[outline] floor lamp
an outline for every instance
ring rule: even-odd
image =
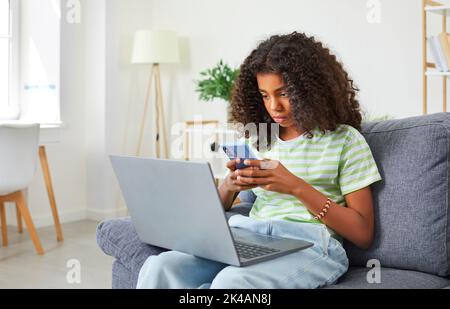
[[[178,39],[176,33],[169,31],[142,30],[135,32],[132,56],[132,64],[151,64],[151,70],[148,82],[142,118],[140,125],[140,129],[136,155],[140,156],[141,152],[149,104],[151,89],[155,79],[155,111],[156,133],[154,144],[157,158],[168,158],[169,154],[167,136],[167,131],[165,123],[161,82],[160,64],[167,63],[179,63],[179,50]],[[161,140],[162,142],[162,148],[165,155],[161,155]]]

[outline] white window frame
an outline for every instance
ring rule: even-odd
[[[11,23],[12,27],[11,36],[11,58],[10,79],[11,83],[10,92],[10,100],[11,104],[17,112],[16,118],[19,118],[20,112],[20,61],[21,57],[20,40],[20,0],[10,0],[11,10]]]
[[[10,6],[10,31],[8,35],[10,42],[9,47],[9,88],[8,99],[9,113],[6,115],[2,115],[2,118],[7,119],[18,119],[20,115],[20,103],[19,105],[20,97],[20,76],[19,72],[20,66],[20,28],[20,0],[9,0]]]

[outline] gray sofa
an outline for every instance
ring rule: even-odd
[[[369,250],[360,250],[348,242],[344,243],[350,262],[350,269],[336,284],[326,288],[450,288],[450,129],[450,113],[442,113],[432,115],[364,124],[363,133],[372,151],[384,181],[372,185],[374,202],[376,226],[374,243]],[[115,257],[112,272],[113,288],[135,288],[140,268],[148,256],[158,254],[165,250],[142,243],[139,239],[129,218],[106,220],[98,225],[97,240],[100,247],[106,254]],[[254,199],[253,194],[243,191],[240,195],[242,203],[236,206],[226,215],[247,214]],[[381,283],[369,283],[367,262],[373,259],[379,260],[381,267],[380,272]]]

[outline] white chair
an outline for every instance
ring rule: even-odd
[[[37,166],[39,139],[39,125],[35,124],[25,125],[5,125],[0,124],[0,209],[2,232],[2,240],[3,246],[8,246],[5,206],[4,202],[12,202],[16,204],[17,220],[19,232],[22,233],[22,217],[24,221],[36,250],[39,255],[45,254],[44,252],[24,198],[22,191],[29,186],[35,173]]]

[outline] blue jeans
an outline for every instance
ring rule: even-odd
[[[318,288],[335,283],[348,269],[348,259],[342,244],[331,236],[325,225],[306,223],[298,223],[281,220],[259,220],[239,215],[230,218],[229,223],[231,227],[241,228],[258,233],[305,240],[314,243],[313,247],[270,260],[245,267],[237,267],[201,258],[175,251],[164,252],[157,256],[150,256],[141,268],[138,279],[137,288],[167,289],[188,289],[201,288],[224,289],[277,289]]]

